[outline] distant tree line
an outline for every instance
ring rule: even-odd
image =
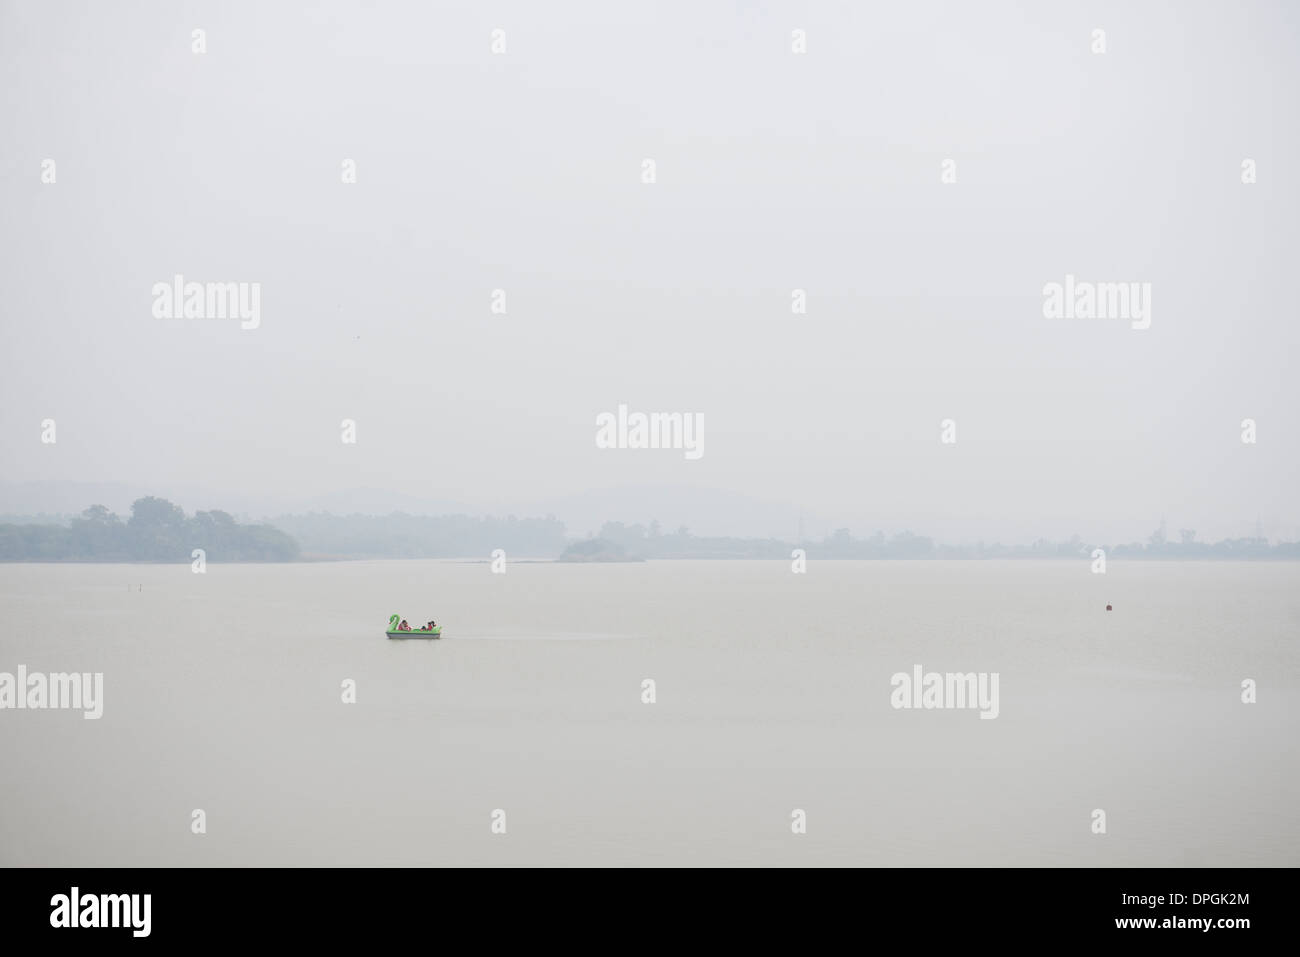
[[[193,549],[202,548],[208,561],[291,561],[298,558],[329,559],[488,558],[499,548],[511,558],[560,558],[566,561],[602,561],[656,559],[789,559],[794,548],[803,548],[811,559],[1089,559],[1096,548],[1105,549],[1108,558],[1180,560],[1300,560],[1300,542],[1271,544],[1261,536],[1229,539],[1214,543],[1198,542],[1194,530],[1181,529],[1177,541],[1168,540],[1163,525],[1144,543],[1090,544],[1075,536],[1065,543],[1039,540],[1029,545],[946,545],[910,532],[859,538],[843,528],[819,540],[798,542],[771,538],[697,537],[684,527],[665,533],[656,521],[647,525],[606,522],[595,537],[575,541],[566,537],[563,523],[553,516],[533,519],[393,514],[382,516],[317,513],[279,516],[270,524],[239,524],[224,511],[201,511],[189,516],[168,500],[149,496],[134,501],[127,521],[98,504],[65,523],[0,523],[0,561],[190,561]]]
[[[628,555],[623,547],[609,540],[597,538],[572,542],[559,557],[559,562],[612,562],[645,561],[642,557]]]
[[[278,516],[272,522],[297,539],[306,555],[322,558],[460,558],[478,556],[487,559],[496,548],[504,550],[508,557],[551,558],[558,556],[567,545],[563,523],[554,517],[521,519],[512,515],[502,518],[464,516],[418,516],[398,512],[383,516],[318,513]]]
[[[125,521],[102,505],[93,505],[66,525],[34,524],[0,524],[0,561],[131,561],[190,562],[193,549],[203,549],[207,561],[291,561],[298,557],[299,546],[287,533],[268,525],[240,525],[225,511],[200,511],[188,518],[180,507],[165,499],[149,496],[134,501],[130,518]]]
[[[692,536],[686,527],[665,534],[656,523],[626,525],[620,522],[605,522],[595,538],[615,545],[629,557],[653,559],[789,559],[794,548],[805,548],[810,558],[833,559],[930,559],[953,560],[978,559],[1088,559],[1097,548],[1104,549],[1108,558],[1229,560],[1234,559],[1300,560],[1300,543],[1292,542],[1272,544],[1260,537],[1229,539],[1214,543],[1197,542],[1193,530],[1183,529],[1177,542],[1167,540],[1163,526],[1144,543],[1090,544],[1075,536],[1067,542],[1050,542],[1042,538],[1030,545],[975,544],[971,545],[944,545],[924,536],[903,532],[887,537],[880,531],[867,538],[854,538],[848,529],[840,529],[818,541],[790,542],[781,540]]]

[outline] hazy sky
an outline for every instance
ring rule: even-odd
[[[577,501],[606,488],[695,488],[811,514],[858,532],[906,528],[945,539],[1144,538],[1162,516],[1207,538],[1249,533],[1258,517],[1272,535],[1300,533],[1296,298],[1300,12],[1284,3],[349,3],[0,3],[0,262],[0,481],[120,481],[161,491],[196,489],[186,508],[298,500],[366,486],[502,513]],[[622,402],[634,410],[702,414],[705,454],[596,448],[595,417]],[[1151,283],[1151,328],[1120,320],[1043,318],[1043,285],[1065,278]],[[261,283],[261,323],[154,318],[152,287],[180,272],[190,281]],[[790,313],[794,288],[807,289],[807,315]],[[1242,419],[1257,420],[1258,443],[1241,443]],[[642,519],[631,491],[615,518]],[[341,442],[342,419],[357,421],[357,444]],[[957,443],[940,443],[940,422],[956,421]],[[57,443],[40,442],[43,419],[57,421]],[[492,290],[505,289],[507,314],[491,313]],[[343,160],[356,160],[357,183],[340,182]],[[1257,162],[1258,183],[1241,183],[1245,158]],[[807,53],[791,53],[794,29],[806,30]],[[192,53],[192,30],[206,30],[206,53]],[[956,183],[941,183],[943,160],[956,160]],[[655,160],[657,182],[642,183],[642,160]],[[1106,53],[1091,53],[1095,28],[1105,29]],[[491,52],[493,29],[505,31],[506,53]],[[56,183],[42,183],[43,160],[56,161]]]

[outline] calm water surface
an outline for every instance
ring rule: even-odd
[[[485,563],[415,562],[211,566],[198,576],[186,565],[0,565],[0,670],[103,672],[104,717],[92,722],[70,711],[0,711],[0,865],[346,865],[815,864],[852,865],[1300,865],[1300,563],[1111,563],[1107,575],[1091,575],[1088,562],[811,562],[804,576],[784,562],[660,562],[620,565],[515,564],[498,576]],[[918,664],[931,671],[999,672],[1000,717],[981,721],[976,711],[894,711],[889,678]],[[442,641],[387,641],[383,628],[391,613],[444,624]],[[1240,703],[1242,679],[1259,681],[1258,704]],[[1092,809],[1107,811],[1108,834],[1090,833]],[[791,835],[791,811],[807,812],[807,835]],[[207,812],[207,834],[190,833],[194,808]],[[506,811],[507,834],[490,833],[493,810]],[[657,703],[640,702],[644,678],[656,681]],[[344,679],[356,681],[356,704],[341,702]]]

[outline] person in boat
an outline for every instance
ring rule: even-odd
[[[398,630],[401,631],[410,631],[410,626],[404,618],[400,624]]]
[[[425,627],[425,630],[433,631],[435,627],[435,622],[432,620],[430,620]]]

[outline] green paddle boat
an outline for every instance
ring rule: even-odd
[[[425,638],[436,639],[441,637],[442,626],[435,626],[431,629],[427,627],[416,629],[407,628],[401,630],[400,625],[402,621],[401,617],[395,614],[389,618],[387,633],[387,638]]]

